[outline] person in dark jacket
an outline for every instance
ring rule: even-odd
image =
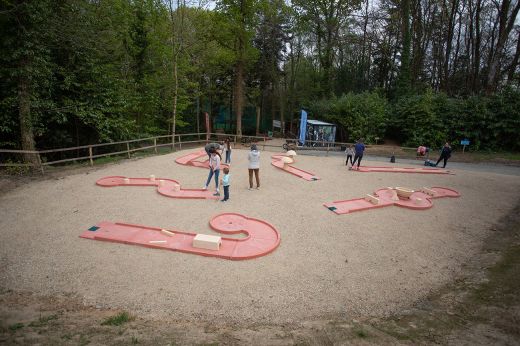
[[[435,166],[437,166],[441,160],[444,160],[444,164],[442,168],[445,168],[448,160],[451,156],[452,149],[451,148],[448,142],[447,141],[442,149],[441,154]]]
[[[360,138],[355,145],[354,148],[355,153],[353,162],[352,163],[352,167],[351,165],[350,169],[354,169],[354,166],[356,163],[357,160],[357,168],[358,170],[364,153],[365,147],[363,143],[363,139],[361,138]]]

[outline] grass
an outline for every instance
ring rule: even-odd
[[[424,307],[418,306],[413,314],[399,316],[370,325],[374,328],[398,340],[405,340],[420,344],[424,342],[444,343],[444,336],[451,334],[456,335],[458,330],[468,329],[476,325],[482,325],[493,326],[489,329],[498,330],[501,336],[488,336],[484,334],[476,336],[484,343],[488,342],[494,338],[510,338],[514,340],[520,340],[520,317],[517,312],[520,307],[520,232],[520,206],[517,206],[508,217],[504,219],[492,237],[487,240],[484,251],[501,253],[500,259],[491,267],[486,270],[487,281],[476,285],[463,279],[455,282],[428,299]],[[457,296],[461,298],[454,303],[446,305],[444,296]]]
[[[31,327],[38,327],[45,326],[48,322],[52,320],[56,320],[58,317],[58,315],[56,314],[52,314],[54,315],[42,316],[40,315],[39,319],[37,321],[33,321],[28,325]]]
[[[79,340],[78,339],[78,343],[80,346],[84,346],[90,343],[90,341],[86,335],[82,334],[81,333]]]
[[[364,330],[362,329],[359,329],[355,330],[356,337],[357,336],[361,338],[365,338],[368,337],[368,333]]]
[[[122,312],[114,316],[108,318],[104,320],[101,324],[101,325],[120,326],[135,319],[135,318],[126,312]]]
[[[15,331],[24,327],[24,324],[22,323],[17,323],[13,324],[8,327],[10,331]]]

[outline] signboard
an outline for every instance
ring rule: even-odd
[[[460,144],[466,146],[466,145],[470,145],[470,141],[467,139],[463,139],[465,140],[461,140]]]
[[[307,111],[306,113],[303,109],[301,112],[300,130],[299,139],[301,145],[304,145],[305,141],[306,130],[307,118]]]
[[[281,128],[281,121],[279,120],[273,120],[273,127]]]

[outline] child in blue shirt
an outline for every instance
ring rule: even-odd
[[[229,168],[225,167],[223,170],[224,174],[222,180],[222,184],[224,191],[224,198],[220,201],[224,202],[228,200],[229,198],[229,188],[230,184],[229,180],[230,180]]]

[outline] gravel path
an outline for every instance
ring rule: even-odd
[[[511,210],[518,199],[520,180],[517,176],[456,169],[456,175],[360,173],[346,171],[342,157],[297,156],[296,167],[316,173],[323,180],[307,182],[270,166],[270,153],[263,151],[261,161],[261,190],[247,191],[246,150],[233,150],[231,200],[227,203],[204,200],[186,200],[165,198],[149,187],[126,187],[104,188],[94,185],[97,179],[110,175],[170,177],[180,181],[184,187],[201,188],[207,176],[207,170],[175,164],[174,159],[191,151],[122,162],[92,172],[68,176],[62,179],[33,182],[0,196],[0,286],[7,289],[26,290],[46,295],[67,294],[80,296],[86,304],[126,309],[142,317],[192,321],[216,321],[226,323],[286,323],[325,317],[383,316],[404,308],[462,273],[464,262],[480,250],[483,241],[501,216]],[[222,212],[236,212],[268,221],[281,232],[281,246],[270,255],[249,261],[230,261],[126,245],[86,240],[78,237],[82,231],[100,221],[117,221],[212,234],[207,222],[211,217]],[[339,216],[322,207],[323,202],[359,197],[385,186],[443,186],[458,189],[462,198],[435,200],[433,209],[418,211],[391,207]]]

